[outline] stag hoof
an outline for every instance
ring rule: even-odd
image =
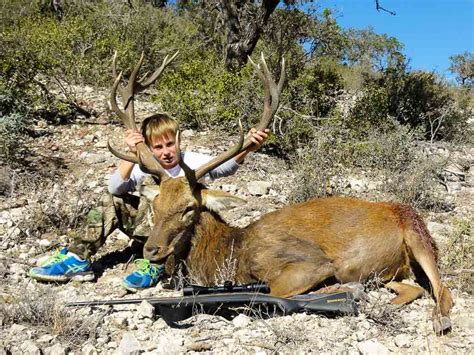
[[[437,335],[441,335],[445,334],[451,330],[452,324],[450,318],[447,316],[438,316],[440,317],[435,317],[433,321],[433,326],[434,330]]]

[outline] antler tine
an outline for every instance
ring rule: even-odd
[[[134,106],[134,95],[152,84],[159,76],[165,67],[176,57],[177,53],[171,58],[165,57],[162,65],[153,75],[153,80],[148,80],[146,85],[142,85],[136,80],[144,59],[144,53],[142,53],[130,76],[126,87],[119,86],[122,76],[122,71],[116,76],[116,61],[117,53],[115,52],[112,63],[112,71],[116,78],[111,91],[111,107],[120,118],[126,127],[130,129],[136,129]],[[169,176],[153,155],[149,148],[143,142],[136,145],[137,151],[136,156],[127,154],[120,153],[108,144],[108,147],[112,154],[121,159],[129,161],[138,164],[143,171],[159,177],[161,181],[166,180]],[[125,111],[119,108],[116,97],[117,95],[118,88],[122,99],[123,106]]]
[[[249,56],[249,60],[256,70],[258,76],[263,83],[264,87],[264,106],[262,116],[259,123],[254,127],[258,130],[263,130],[267,128],[278,109],[279,103],[279,99],[285,80],[285,64],[283,59],[281,67],[282,67],[281,74],[278,85],[274,81],[266,63],[263,53],[261,55],[261,65],[254,63]],[[241,134],[239,142],[227,151],[219,155],[209,162],[196,170],[196,179],[200,178],[208,172],[218,166],[235,156],[253,144],[250,138],[251,137],[243,138],[243,132],[241,123],[239,118],[239,124],[241,128]]]
[[[147,79],[143,78],[141,81],[136,83],[136,87],[135,88],[136,92],[139,92],[145,89],[155,82],[160,76],[164,69],[176,58],[179,53],[179,51],[178,51],[173,54],[173,56],[169,58],[167,54],[163,60],[162,65]]]
[[[181,133],[182,132],[178,129],[175,140],[176,151],[176,155],[178,159],[178,163],[183,170],[186,177],[191,186],[195,185],[197,181],[194,170],[189,167],[184,161],[181,156],[180,143],[181,137],[180,139]]]
[[[244,134],[241,119],[238,119],[239,124],[240,134],[238,143],[237,143],[227,151],[219,155],[207,163],[196,169],[195,176],[196,180],[198,180],[208,172],[213,169],[227,161],[238,154],[238,153],[242,151],[244,143]]]
[[[117,78],[118,74],[117,76],[116,65],[117,51],[114,51],[114,54],[112,62],[112,72],[113,78]],[[122,92],[123,88],[120,86],[118,86],[118,88],[120,95],[124,94]]]
[[[129,118],[129,117],[125,112],[120,109],[117,103],[116,97],[117,91],[117,89],[121,80],[122,75],[121,71],[118,76],[116,78],[112,87],[110,99],[111,106],[114,111],[120,118],[127,128],[132,128]]]
[[[111,146],[109,139],[107,142],[107,146],[110,152],[117,157],[123,160],[125,160],[133,163],[138,164],[140,163],[137,156],[135,155],[122,153]]]

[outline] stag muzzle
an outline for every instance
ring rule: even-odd
[[[152,262],[164,262],[168,256],[172,254],[174,250],[174,248],[170,246],[171,247],[156,247],[150,246],[145,245],[144,248],[143,252],[144,258],[151,261]]]

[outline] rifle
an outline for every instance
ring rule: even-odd
[[[261,314],[270,316],[276,314],[287,315],[299,312],[313,313],[329,315],[357,315],[357,309],[353,294],[349,292],[343,292],[328,294],[312,294],[298,295],[291,298],[282,298],[256,292],[237,292],[224,293],[196,294],[188,296],[174,297],[125,299],[73,302],[67,303],[66,307],[80,307],[129,304],[139,304],[145,300],[155,307],[157,313],[169,324],[184,320],[198,313],[220,315],[229,319],[242,311],[242,307],[246,307]]]

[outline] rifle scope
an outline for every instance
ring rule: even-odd
[[[231,281],[227,281],[221,286],[216,286],[210,287],[194,285],[190,285],[183,288],[183,296],[200,295],[206,294],[229,293],[237,293],[241,292],[250,293],[254,292],[257,293],[270,293],[270,289],[268,285],[263,283],[256,283],[240,285],[234,285]]]

